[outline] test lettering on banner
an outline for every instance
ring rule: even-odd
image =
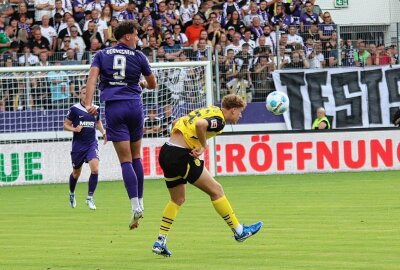
[[[276,89],[287,94],[290,100],[289,112],[284,115],[286,125],[288,129],[310,129],[315,116],[316,109],[319,107],[324,107],[327,115],[333,116],[333,128],[387,127],[391,126],[390,119],[394,112],[400,105],[400,94],[399,90],[400,78],[400,66],[392,66],[361,68],[340,68],[324,70],[304,70],[300,72],[297,70],[281,70],[273,72],[273,77]]]

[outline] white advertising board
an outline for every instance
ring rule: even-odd
[[[388,130],[370,130],[358,131],[299,133],[280,133],[226,136],[222,135],[216,138],[216,161],[217,175],[260,175],[269,174],[325,172],[385,170],[400,170],[400,132],[396,129]],[[69,154],[71,142],[52,142],[50,143],[40,143],[0,145],[0,186],[8,185],[40,183],[66,183],[72,168]],[[158,158],[159,150],[166,139],[143,139],[143,158],[145,178],[162,178],[162,171],[158,164]],[[100,154],[100,180],[116,180],[121,179],[120,165],[111,143],[99,146]],[[86,165],[81,176],[82,181],[87,181],[89,174],[89,169]],[[206,154],[206,165],[209,161]]]

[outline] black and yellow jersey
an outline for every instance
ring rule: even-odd
[[[222,112],[220,108],[216,106],[210,106],[203,108],[192,111],[187,115],[180,118],[174,126],[171,132],[171,135],[178,130],[182,133],[187,144],[191,149],[193,149],[201,147],[201,144],[197,137],[196,128],[196,122],[201,119],[204,119],[208,121],[208,127],[206,133],[206,138],[208,139],[222,133],[222,131],[225,125],[225,120]]]

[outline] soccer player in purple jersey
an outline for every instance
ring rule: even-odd
[[[151,70],[146,56],[135,48],[138,41],[137,31],[134,22],[129,20],[120,23],[114,30],[115,37],[119,42],[116,46],[104,49],[98,52],[94,57],[89,73],[87,84],[87,93],[85,101],[86,109],[93,115],[97,114],[97,109],[92,103],[92,101],[98,77],[100,76],[99,88],[101,92],[100,97],[101,102],[105,102],[105,115],[107,126],[107,137],[109,141],[112,141],[121,165],[123,179],[132,207],[132,217],[129,226],[130,229],[135,229],[138,225],[139,219],[143,217],[144,206],[143,201],[143,182],[144,177],[143,168],[140,157],[141,141],[143,134],[144,113],[141,97],[142,88],[155,89],[157,85],[156,79]],[[140,81],[142,74],[146,80]]]
[[[90,167],[91,173],[88,184],[88,195],[86,201],[87,204],[91,210],[96,210],[96,206],[93,199],[93,195],[96,189],[98,181],[99,155],[98,157],[98,145],[96,135],[96,128],[103,134],[104,144],[107,142],[107,137],[101,121],[98,115],[94,116],[87,111],[82,102],[84,101],[86,94],[86,88],[84,85],[80,91],[80,102],[72,106],[69,110],[65,120],[64,121],[64,129],[73,132],[72,148],[71,155],[73,170],[69,179],[69,186],[70,192],[69,196],[70,200],[70,204],[72,208],[76,207],[75,191],[76,185],[82,170],[82,166],[84,162],[88,163]]]

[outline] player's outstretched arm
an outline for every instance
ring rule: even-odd
[[[97,106],[94,106],[92,102],[93,102],[93,98],[96,88],[97,81],[100,71],[98,67],[91,67],[89,72],[88,79],[86,85],[86,96],[84,101],[85,107],[89,114],[96,115],[98,111],[97,110]]]

